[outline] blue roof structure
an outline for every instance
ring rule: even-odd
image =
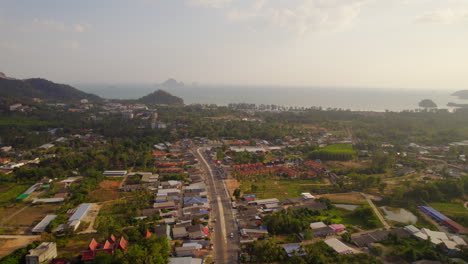
[[[420,209],[427,214],[436,220],[440,222],[441,221],[445,220],[449,220],[451,219],[441,213],[435,209],[429,206],[419,206]]]

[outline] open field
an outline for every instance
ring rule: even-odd
[[[119,180],[105,180],[100,183],[97,189],[90,193],[90,197],[97,200],[98,201],[105,201],[117,199],[121,196],[120,195],[119,186],[122,179],[117,179]]]
[[[4,224],[10,226],[23,226],[21,227],[31,226],[37,223],[41,220],[48,214],[54,214],[60,205],[54,204],[43,204],[41,205],[36,205],[28,207],[10,219]]]
[[[310,192],[315,188],[322,186],[325,182],[321,180],[283,180],[264,179],[257,181],[242,181],[241,188],[243,194],[256,194],[257,198],[263,199],[264,198],[276,198],[280,199],[296,197],[300,197],[300,194],[304,192]],[[252,186],[256,186],[257,190],[253,192],[252,190]]]
[[[72,239],[67,239],[65,242],[59,241],[58,246],[58,252],[57,252],[59,257],[64,257],[71,258],[76,257],[77,253],[86,250],[89,244],[94,237],[98,243],[103,243],[105,239],[101,236],[97,234],[83,234],[81,235],[77,235]]]
[[[29,244],[35,241],[39,241],[40,240],[40,236],[1,236],[0,234],[0,259],[10,254],[17,249],[25,247]]]
[[[457,203],[452,202],[450,203],[430,203],[430,207],[431,206],[445,215],[450,218],[456,221],[460,224],[466,226],[468,226],[468,210],[463,206],[465,205],[461,202]]]
[[[334,203],[349,204],[366,204],[366,200],[363,198],[361,194],[352,192],[353,193],[340,193],[332,194],[316,195],[319,197],[323,197],[329,199]]]
[[[2,187],[0,187],[0,204],[14,200],[17,196],[24,192],[29,186],[30,185],[22,185],[8,184],[6,185],[2,185]]]

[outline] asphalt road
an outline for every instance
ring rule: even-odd
[[[231,264],[238,263],[239,239],[237,226],[232,208],[231,200],[224,183],[222,180],[217,178],[211,167],[211,161],[209,161],[204,157],[204,148],[198,148],[196,151],[196,155],[206,173],[206,181],[208,194],[211,210],[210,222],[211,220],[214,227],[214,231],[212,235],[212,240],[214,244],[214,258],[216,264]],[[229,237],[232,232],[233,238]],[[212,221],[216,219],[216,223]]]

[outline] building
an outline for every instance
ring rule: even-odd
[[[182,247],[176,247],[175,250],[175,255],[179,257],[187,257],[194,256],[196,251],[197,251],[197,248],[193,246],[188,246],[184,247],[184,246]]]
[[[286,252],[289,257],[291,257],[295,255],[301,256],[305,256],[306,254],[301,248],[301,244],[287,244],[289,245],[284,245],[282,246],[283,248]]]
[[[274,204],[278,204],[279,202],[279,200],[275,198],[270,198],[272,199],[266,199],[250,201],[248,204],[251,205],[261,205]]]
[[[26,264],[41,264],[51,260],[57,257],[57,250],[56,243],[54,242],[42,242],[37,248],[33,249],[30,250],[28,254],[25,258],[26,262]]]
[[[325,243],[339,254],[353,254],[353,252],[352,248],[349,247],[339,240],[335,238],[330,239],[326,240],[325,239]]]
[[[17,104],[10,105],[9,108],[10,111],[14,111],[22,107],[22,104],[17,103]]]
[[[54,144],[48,143],[48,144],[41,145],[41,146],[37,148],[41,149],[46,150],[51,148],[55,146]]]
[[[172,230],[172,235],[173,239],[179,239],[188,237],[188,233],[185,227],[174,227]]]
[[[82,252],[82,261],[88,261],[93,260],[96,256],[98,252],[104,252],[111,255],[114,255],[116,250],[121,250],[125,251],[127,249],[128,243],[123,236],[118,242],[114,235],[111,235],[108,240],[106,240],[104,244],[100,244],[93,238],[89,245],[87,250]]]
[[[129,172],[125,171],[104,171],[103,174],[104,176],[117,177],[124,177]]]
[[[50,223],[52,221],[58,216],[56,215],[47,215],[32,229],[32,233],[41,233],[45,231],[47,227]]]
[[[189,257],[172,257],[174,258],[170,258],[169,263],[170,264],[202,264],[202,259]]]

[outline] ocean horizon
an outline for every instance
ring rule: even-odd
[[[441,109],[454,109],[446,104],[450,102],[459,103],[467,103],[451,95],[456,89],[447,91],[443,90],[370,88],[322,87],[296,87],[262,86],[218,85],[186,85],[175,88],[165,88],[164,90],[182,98],[186,104],[209,104],[226,105],[233,103],[273,104],[286,106],[334,108],[341,109],[347,109],[355,111],[398,111],[419,109],[418,104],[422,99],[432,99]],[[76,87],[86,92],[93,93],[107,99],[137,99],[158,89],[158,85],[146,84],[75,84]]]

